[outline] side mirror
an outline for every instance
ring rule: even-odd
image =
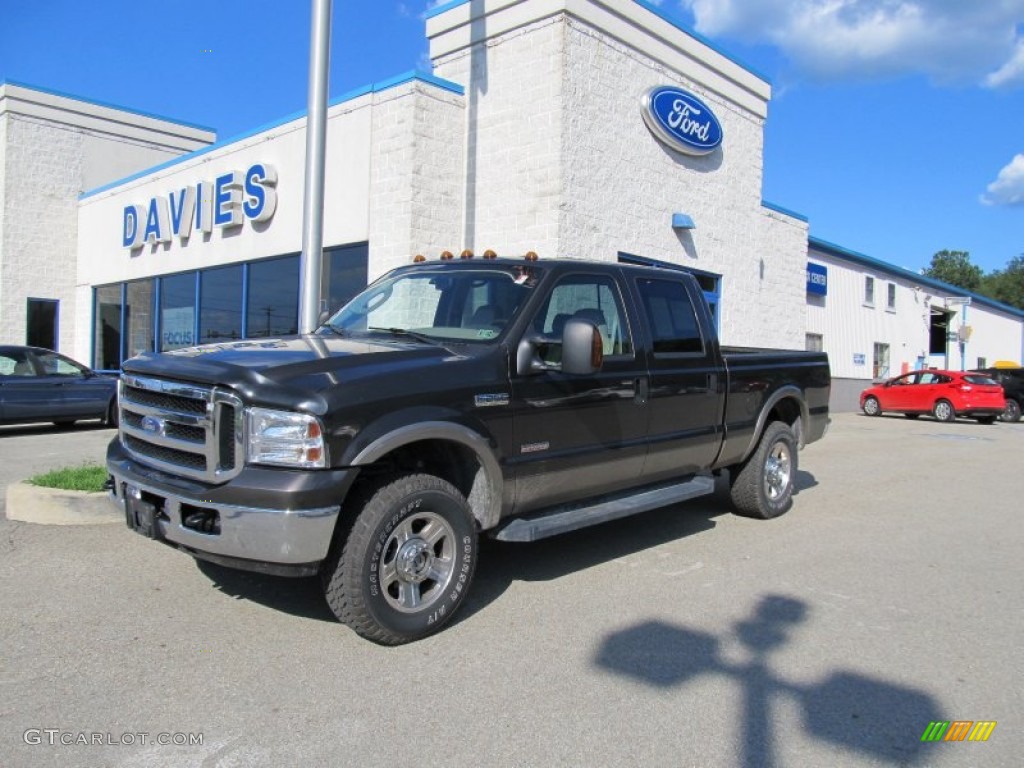
[[[331,314],[328,310],[322,310],[319,315],[317,322],[317,327],[323,326],[327,321],[330,318]]]
[[[562,372],[574,375],[590,375],[600,370],[603,363],[603,340],[597,327],[591,322],[576,318],[568,320],[563,331],[562,354]]]
[[[516,368],[518,375],[526,376],[549,371],[560,371],[572,375],[590,375],[600,370],[603,364],[603,341],[599,331],[595,325],[583,319],[570,319],[565,325],[561,341],[561,362],[547,362],[541,358],[538,348],[552,343],[551,339],[537,335],[527,336],[520,343],[516,351]]]

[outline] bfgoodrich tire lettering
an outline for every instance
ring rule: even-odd
[[[464,497],[449,483],[431,475],[411,474],[385,481],[367,489],[354,500],[361,508],[344,544],[338,541],[322,572],[326,600],[337,618],[362,636],[380,644],[393,645],[409,642],[436,632],[450,620],[466,598],[475,569],[477,553],[477,536],[473,519]]]
[[[743,464],[730,470],[730,483],[731,497],[737,513],[744,516],[765,519],[774,518],[788,511],[792,504],[793,487],[797,470],[797,443],[791,429],[784,422],[772,422],[765,430],[755,451]]]

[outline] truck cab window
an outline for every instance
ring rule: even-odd
[[[572,318],[584,319],[594,324],[601,334],[605,357],[633,355],[633,346],[629,335],[621,300],[612,279],[602,276],[576,275],[565,278],[554,287],[547,301],[541,308],[533,322],[534,329],[548,341],[539,351],[543,361],[554,365],[560,362],[562,334],[567,321]]]
[[[688,353],[704,354],[704,346],[696,316],[685,287],[681,282],[669,280],[641,279],[637,283],[652,334],[653,350],[655,354]]]

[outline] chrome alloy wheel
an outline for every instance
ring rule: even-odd
[[[407,613],[423,610],[442,597],[454,577],[456,557],[455,532],[446,520],[433,512],[418,512],[401,521],[387,539],[378,562],[380,585],[387,602],[396,610]]]
[[[792,473],[792,461],[789,446],[780,440],[773,445],[766,459],[764,475],[764,489],[766,497],[772,501],[778,499],[785,494],[790,485]]]

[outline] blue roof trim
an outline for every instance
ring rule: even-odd
[[[299,110],[255,128],[149,168],[99,187],[84,192],[79,195],[80,200],[93,196],[195,158],[223,148],[302,118],[306,116],[307,110]],[[333,107],[371,93],[380,92],[413,81],[423,82],[459,95],[465,95],[463,86],[420,71],[414,70],[395,77],[355,89],[329,101],[329,107]]]
[[[452,1],[443,4],[428,11],[424,15],[424,19],[429,19],[441,14],[451,9],[467,3],[469,0],[450,0]]]
[[[83,97],[73,94],[22,82],[14,80],[5,79],[0,81],[0,86],[9,85],[28,89],[97,106],[116,110],[144,117],[212,133],[216,133],[214,128],[164,116],[158,114],[130,108],[116,104]]]
[[[808,237],[809,246],[830,256],[862,265],[903,278],[920,285],[937,289],[947,296],[969,296],[973,303],[985,305],[1020,318],[1024,318],[1024,311],[991,298],[964,289],[879,260],[815,237]]]
[[[772,83],[771,79],[734,55],[726,51],[720,46],[660,8],[647,0],[634,0],[634,2],[723,56],[768,84]]]
[[[805,223],[809,223],[809,218],[803,215],[778,205],[762,200],[761,203],[762,207],[796,219]]]

